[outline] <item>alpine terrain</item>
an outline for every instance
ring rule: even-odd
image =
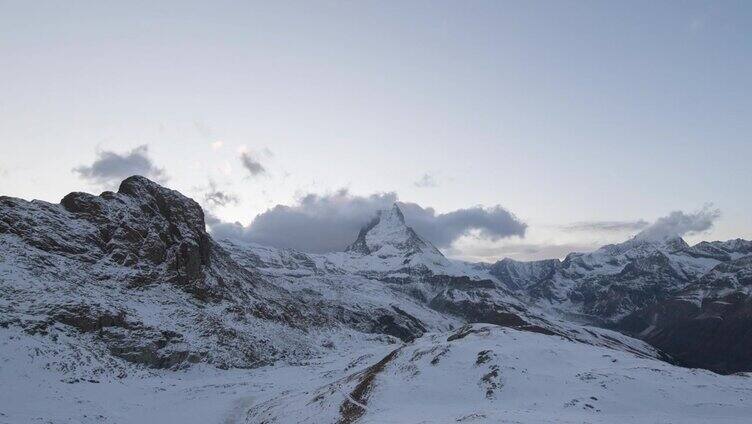
[[[469,263],[450,259],[410,227],[398,205],[377,213],[341,251],[319,255],[230,239],[215,240],[207,231],[203,211],[195,201],[141,176],[124,179],[118,191],[99,194],[71,193],[56,204],[0,196],[0,419],[0,423],[134,423],[157,422],[204,423],[659,423],[744,423],[752,414],[752,241],[739,240],[689,245],[679,237],[657,237],[645,231],[620,244],[605,246],[591,253],[571,253],[564,259],[524,262],[502,259],[495,263]]]

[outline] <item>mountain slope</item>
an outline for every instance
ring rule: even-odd
[[[253,407],[248,414],[246,422],[281,423],[349,423],[436,422],[488,423],[507,422],[530,423],[632,423],[637,422],[732,423],[745,421],[752,411],[750,377],[720,376],[706,371],[678,368],[660,361],[538,334],[485,325],[472,325],[450,333],[434,334],[394,350],[343,378],[335,380],[315,390],[295,391],[281,395]]]
[[[727,373],[752,370],[752,335],[748,330],[752,324],[748,318],[752,316],[751,275],[752,242],[738,239],[725,242],[703,242],[691,247],[680,238],[651,239],[639,236],[623,243],[605,246],[591,253],[572,253],[563,261],[539,261],[527,263],[508,260],[500,261],[490,267],[490,272],[519,296],[561,317],[608,327],[645,340],[673,357],[681,364]]]
[[[21,327],[28,334],[42,334],[54,338],[63,335],[80,337],[100,353],[105,352],[129,362],[160,368],[178,367],[186,363],[208,362],[220,367],[249,367],[273,361],[284,352],[305,355],[309,348],[303,341],[304,328],[331,320],[292,298],[288,293],[238,265],[205,233],[202,209],[193,201],[141,177],[132,177],[122,182],[118,193],[106,192],[99,196],[73,192],[57,204],[0,197],[0,248],[3,252],[0,264],[0,308],[4,311],[0,325]]]
[[[682,365],[693,367],[702,367],[723,373],[731,373],[739,371],[752,371],[752,282],[752,255],[720,263],[699,279],[669,298],[634,312],[619,322],[617,328],[626,333],[634,335],[671,354]]]

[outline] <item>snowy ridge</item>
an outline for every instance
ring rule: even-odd
[[[590,253],[571,253],[561,262],[555,260],[527,262],[518,262],[507,259],[497,262],[489,270],[507,287],[540,306],[563,315],[572,314],[590,318],[591,322],[615,322],[642,308],[680,291],[695,282],[700,280],[716,266],[750,254],[752,243],[741,240],[722,242],[705,242],[690,247],[680,238],[661,240],[648,240],[636,237],[621,244],[608,245]]]

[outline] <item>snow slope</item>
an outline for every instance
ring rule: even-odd
[[[752,411],[752,378],[743,375],[720,376],[707,371],[678,368],[657,360],[534,333],[478,324],[447,333],[429,335],[394,350],[379,361],[317,389],[287,393],[253,407],[247,418],[248,423],[442,423],[457,422],[482,423],[746,423]]]

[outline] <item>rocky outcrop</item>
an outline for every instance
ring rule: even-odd
[[[297,301],[284,290],[265,281],[251,270],[239,266],[206,232],[203,211],[195,201],[142,177],[134,176],[123,181],[117,193],[105,192],[98,196],[78,192],[67,195],[57,204],[0,197],[0,248],[3,266],[0,272],[0,305],[3,326],[19,326],[28,333],[45,335],[56,339],[62,336],[84,339],[121,359],[155,368],[174,368],[199,361],[209,362],[219,367],[248,367],[270,362],[280,357],[306,354],[308,348],[299,338],[311,326],[333,325],[333,321]]]
[[[106,192],[99,196],[76,192],[65,196],[60,204],[77,219],[86,220],[97,227],[98,243],[106,256],[118,264],[138,267],[140,261],[148,261],[150,265],[163,266],[167,279],[177,284],[200,286],[203,278],[203,267],[209,266],[211,242],[206,232],[203,211],[197,203],[175,191],[164,188],[144,177],[134,176],[123,181],[117,193]],[[192,287],[197,294],[202,292],[198,287]]]

